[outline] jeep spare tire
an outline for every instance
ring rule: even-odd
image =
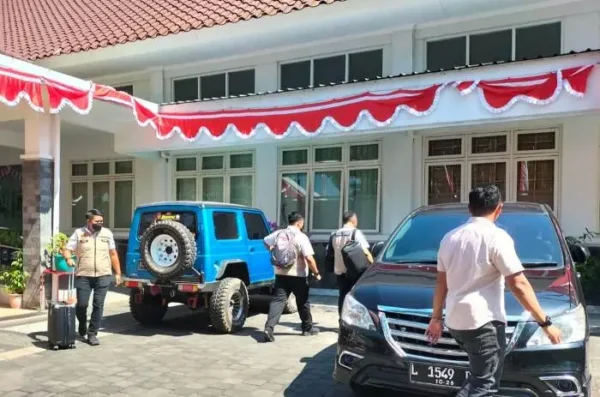
[[[195,262],[197,249],[193,234],[182,224],[178,222],[170,220],[159,221],[149,226],[143,234],[140,242],[141,252],[141,260],[143,267],[156,277],[162,280],[168,280],[173,279],[181,275],[193,267]]]

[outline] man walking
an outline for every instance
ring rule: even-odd
[[[103,216],[100,211],[93,209],[86,213],[87,222],[86,226],[76,230],[70,238],[63,253],[69,266],[76,267],[75,271],[77,295],[76,314],[79,325],[78,330],[81,337],[86,337],[89,344],[93,346],[99,345],[97,335],[103,315],[104,301],[111,282],[112,276],[111,266],[114,271],[116,285],[121,284],[121,273],[120,264],[112,232],[108,229],[103,227]],[[90,296],[93,290],[93,300],[91,317],[88,329],[87,322],[87,312]],[[76,265],[71,258],[74,252],[78,261]]]
[[[450,333],[469,357],[470,375],[457,397],[477,397],[497,395],[502,374],[506,345],[505,328],[507,320],[504,304],[504,280],[517,299],[539,324],[553,344],[562,342],[560,330],[553,326],[550,318],[545,315],[527,278],[523,273],[524,269],[517,255],[512,238],[494,223],[502,211],[501,196],[498,187],[493,186],[474,188],[469,195],[469,210],[472,216],[468,222],[449,232],[442,240],[438,254],[437,279],[432,318],[426,333],[430,342],[435,344],[442,334],[443,326],[442,307],[446,300],[446,314],[445,321]]]
[[[288,225],[287,229],[276,231],[264,238],[264,244],[270,250],[275,250],[279,237],[293,236],[294,262],[290,267],[282,268],[275,266],[274,298],[271,302],[267,321],[265,326],[264,337],[265,342],[271,342],[275,341],[273,333],[274,328],[278,323],[290,294],[294,293],[301,322],[302,335],[309,336],[318,334],[319,330],[313,326],[309,300],[308,266],[317,280],[321,279],[314,257],[314,250],[307,235],[303,233],[304,219],[300,213],[292,212],[288,217]]]
[[[328,249],[329,251],[333,251],[334,271],[337,277],[339,291],[338,306],[338,311],[341,316],[341,313],[345,297],[352,288],[360,275],[356,275],[349,272],[345,264],[342,254],[342,249],[348,241],[353,240],[358,243],[364,252],[366,260],[370,263],[374,262],[372,256],[369,250],[369,245],[363,233],[358,228],[358,221],[357,214],[352,211],[348,211],[343,214],[343,227],[339,229],[332,235]]]

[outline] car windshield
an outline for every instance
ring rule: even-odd
[[[401,263],[407,262],[433,264],[437,263],[437,255],[441,240],[446,233],[466,222],[470,218],[468,213],[455,213],[433,212],[418,214],[406,220],[390,239],[390,243],[382,256],[383,261]],[[507,231],[514,241],[517,253],[524,266],[532,267],[539,266],[563,266],[563,257],[557,234],[548,215],[541,213],[514,213],[502,213],[496,223],[501,228]]]

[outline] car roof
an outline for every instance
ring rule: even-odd
[[[220,208],[243,209],[248,210],[261,211],[260,209],[253,207],[235,204],[218,202],[206,201],[162,201],[156,202],[143,204],[137,206],[137,209],[142,209],[155,207],[168,206],[195,206],[201,208]]]
[[[413,215],[448,213],[455,213],[459,214],[464,213],[468,213],[468,203],[447,203],[443,204],[430,205],[421,207],[414,211]],[[525,202],[504,202],[502,210],[503,213],[527,213],[548,214],[549,212],[548,207],[544,204]]]

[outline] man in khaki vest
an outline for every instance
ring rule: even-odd
[[[121,283],[121,275],[120,264],[112,232],[108,229],[103,227],[103,215],[98,209],[92,209],[86,213],[87,222],[86,226],[76,230],[70,238],[63,253],[69,266],[75,267],[75,284],[77,291],[76,313],[79,325],[78,331],[82,338],[87,335],[87,340],[90,345],[95,346],[99,344],[97,336],[103,314],[104,301],[112,279],[112,270],[114,270],[116,286]],[[88,329],[87,322],[87,310],[92,290],[93,292],[93,308]],[[73,252],[76,256],[77,264],[72,259]]]

